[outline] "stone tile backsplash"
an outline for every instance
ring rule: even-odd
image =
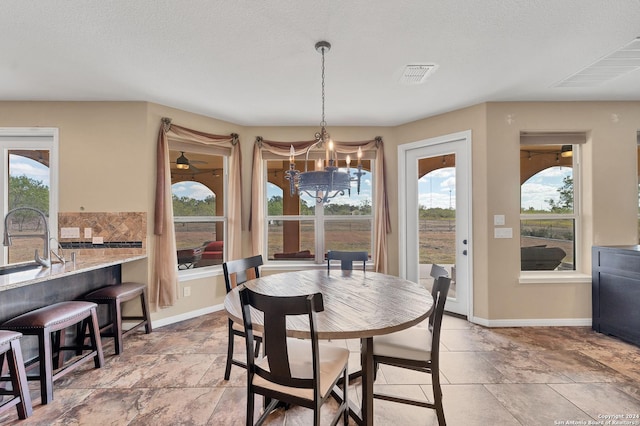
[[[80,255],[95,256],[110,254],[130,254],[137,255],[146,253],[147,221],[146,212],[60,212],[58,216],[58,227],[59,231],[58,240],[65,251],[71,250]],[[62,228],[79,228],[80,238],[64,238],[60,237]],[[101,237],[104,244],[93,244],[93,237]],[[91,228],[92,238],[85,238],[85,228]]]

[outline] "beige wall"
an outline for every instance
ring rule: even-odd
[[[583,151],[584,213],[583,272],[590,273],[590,248],[592,244],[637,244],[637,211],[636,132],[640,126],[640,102],[523,103],[482,104],[392,128],[374,127],[330,127],[331,136],[337,140],[362,140],[380,136],[384,139],[392,228],[389,238],[389,272],[398,274],[398,178],[397,149],[398,145],[466,130],[472,130],[473,258],[474,316],[488,320],[586,318],[591,316],[590,285],[565,283],[519,284],[519,239],[493,240],[492,215],[503,213],[517,236],[519,217],[519,131],[579,130],[588,132],[589,140]],[[86,211],[147,211],[149,220],[148,235],[152,236],[156,140],[161,116],[171,117],[176,124],[216,134],[239,133],[241,142],[244,213],[243,254],[251,254],[248,226],[253,142],[257,136],[272,140],[310,140],[317,127],[247,127],[159,105],[142,102],[0,102],[0,127],[56,127],[60,129],[60,211]],[[191,287],[192,297],[179,299],[178,305],[153,313],[154,320],[169,318],[221,304],[225,294],[222,276],[180,283]],[[144,279],[149,276],[149,261],[127,266],[123,271],[124,279]],[[151,254],[153,246],[151,237],[147,245]]]
[[[516,102],[484,104],[403,125],[397,129],[398,142],[405,143],[469,129],[472,129],[473,257],[474,313],[476,317],[492,321],[498,320],[585,319],[591,316],[591,283],[547,282],[543,284],[519,284],[519,239],[494,239],[492,217],[496,214],[505,214],[507,227],[512,227],[516,236],[519,228],[520,195],[519,172],[519,136],[521,131],[585,131],[589,136],[582,153],[583,186],[582,239],[580,243],[582,251],[580,272],[591,274],[591,245],[637,244],[637,196],[636,133],[640,125],[640,102],[577,102],[555,103]]]
[[[398,144],[404,144],[463,131],[470,130],[472,134],[471,159],[472,165],[471,188],[472,194],[473,234],[470,240],[473,256],[473,299],[474,315],[481,318],[487,318],[489,307],[489,294],[487,274],[487,267],[490,254],[487,248],[488,233],[487,222],[487,172],[486,105],[482,104],[407,124],[399,127],[396,133]],[[397,161],[397,148],[392,154],[390,161],[394,168],[389,175],[391,180],[397,188],[398,181]],[[393,243],[391,247],[398,247],[398,236],[394,234],[390,239]],[[397,253],[393,253],[392,263],[398,269],[398,262]],[[394,222],[397,228],[397,212],[395,212]]]

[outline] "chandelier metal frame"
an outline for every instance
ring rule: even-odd
[[[315,44],[315,48],[322,56],[321,74],[322,86],[322,119],[320,123],[320,131],[315,133],[315,142],[306,149],[305,156],[305,171],[301,172],[295,169],[295,158],[296,154],[293,144],[290,149],[290,167],[284,174],[290,185],[290,193],[293,197],[297,191],[300,196],[302,192],[316,199],[317,204],[328,203],[333,198],[346,192],[350,194],[351,182],[357,182],[357,192],[360,193],[362,170],[362,149],[358,148],[357,156],[358,160],[357,169],[352,177],[350,171],[350,156],[346,155],[347,172],[340,171],[338,167],[337,153],[332,140],[326,129],[325,112],[325,52],[330,51],[331,45],[326,41],[320,41]],[[315,167],[319,170],[308,171],[309,154],[313,149],[323,143],[325,150],[325,157],[324,170],[321,158]]]

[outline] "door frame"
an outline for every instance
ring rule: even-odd
[[[469,244],[466,248],[468,252],[467,258],[467,318],[470,322],[473,317],[473,240],[472,184],[471,186],[472,166],[471,149],[472,135],[471,130],[458,132],[404,144],[398,146],[398,211],[399,233],[399,275],[403,278],[407,278],[408,259],[407,254],[407,198],[406,194],[407,180],[406,174],[402,172],[407,169],[407,152],[413,150],[438,145],[462,141],[464,153],[467,157],[466,182],[463,183],[467,186],[467,224]]]

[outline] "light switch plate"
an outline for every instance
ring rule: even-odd
[[[60,230],[60,237],[63,238],[79,238],[80,236],[80,231],[79,227],[62,227]]]
[[[92,228],[84,228],[84,238],[92,238]]]
[[[502,226],[505,225],[505,215],[494,215],[494,225],[498,226]]]
[[[103,239],[103,237],[97,236],[92,238],[92,244],[104,244]]]
[[[508,238],[513,238],[513,229],[511,228],[494,228],[494,238],[498,239],[503,238],[510,239]]]

